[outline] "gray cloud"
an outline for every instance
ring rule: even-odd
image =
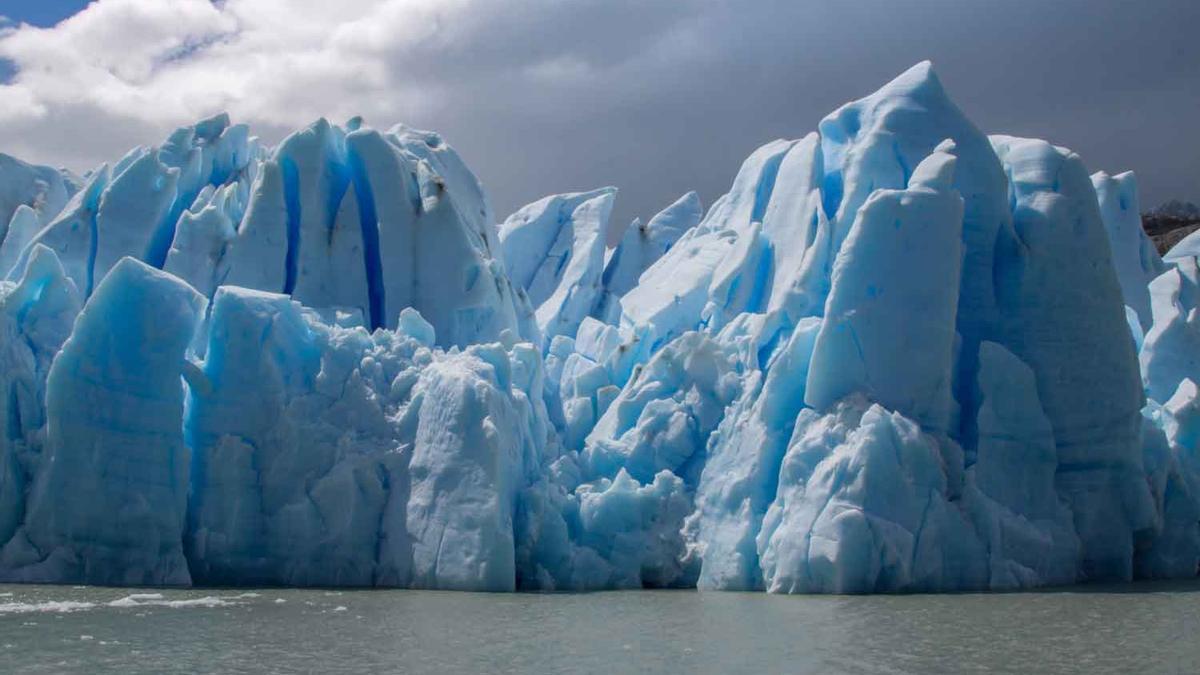
[[[0,150],[77,169],[118,156],[131,144],[158,142],[170,127],[227,108],[270,142],[322,113],[338,120],[359,112],[380,128],[399,122],[441,131],[481,176],[499,217],[545,194],[611,184],[619,187],[617,219],[649,215],[688,189],[698,189],[707,204],[726,189],[741,161],[757,146],[776,137],[800,137],[836,106],[872,91],[916,61],[931,58],[952,97],[984,131],[1044,137],[1078,151],[1092,170],[1137,170],[1146,206],[1174,197],[1200,200],[1200,39],[1200,4],[1190,0],[1131,3],[1122,0],[866,1],[532,0],[520,2],[391,0],[347,2],[333,15],[319,3],[232,0],[213,6],[202,0],[172,2],[196,20],[194,31],[179,31],[177,15],[161,10],[150,20],[138,15],[155,1],[103,0],[82,17],[47,32],[0,39],[0,53],[22,68],[0,93]],[[154,47],[130,56],[122,48],[150,33]]]

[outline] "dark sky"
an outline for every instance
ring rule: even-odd
[[[954,101],[986,132],[1042,137],[1079,152],[1090,170],[1138,172],[1144,209],[1171,198],[1200,201],[1200,0],[904,0],[882,1],[762,0],[751,2],[597,0],[498,3],[462,1],[457,14],[393,50],[386,34],[372,60],[350,63],[338,88],[300,81],[272,106],[254,104],[255,89],[212,97],[240,118],[255,122],[266,140],[276,141],[293,122],[287,114],[339,117],[356,110],[382,128],[396,121],[440,131],[483,179],[499,218],[544,194],[612,185],[619,187],[617,219],[650,215],[688,189],[698,189],[706,205],[726,190],[741,161],[759,145],[777,137],[800,138],[840,104],[869,93],[914,63],[930,58]],[[38,84],[46,111],[38,125],[16,121],[5,127],[0,105],[0,149],[40,161],[82,165],[119,153],[117,146],[160,141],[167,123],[185,123],[165,115],[151,118],[113,105],[87,114],[91,105]],[[54,22],[53,12],[25,15],[42,0],[2,0],[0,13],[20,21]],[[71,136],[72,146],[43,134],[48,119],[95,125]],[[200,82],[192,89],[175,84],[168,93],[188,101],[204,100]],[[211,112],[202,101],[176,116]],[[139,0],[103,0],[133,6]]]

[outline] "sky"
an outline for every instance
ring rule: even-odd
[[[134,145],[160,143],[173,128],[225,110],[271,144],[321,116],[338,122],[359,114],[378,129],[398,123],[439,131],[481,178],[498,218],[547,194],[613,185],[620,189],[614,218],[648,217],[687,190],[697,189],[706,205],[727,190],[743,158],[772,138],[801,138],[841,104],[868,94],[916,62],[930,58],[951,97],[983,131],[1045,138],[1079,153],[1090,170],[1137,171],[1144,209],[1173,198],[1200,202],[1200,2],[1191,0],[624,0],[100,0],[0,0],[0,107],[0,152],[80,171],[117,158]]]

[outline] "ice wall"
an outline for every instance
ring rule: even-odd
[[[727,193],[703,212],[694,192],[622,230],[610,223],[616,188],[547,196],[496,224],[479,180],[436,133],[319,120],[269,149],[222,114],[177,130],[161,146],[140,148],[82,178],[0,156],[0,579],[67,583],[373,586],[505,591],[660,587],[838,593],[1014,589],[1081,581],[1194,577],[1200,564],[1200,266],[1183,248],[1160,261],[1140,228],[1134,175],[1088,174],[1081,157],[1041,140],[983,135],[954,104],[928,63],[921,63],[867,97],[845,104],[799,139],[770,141],[746,158]]]

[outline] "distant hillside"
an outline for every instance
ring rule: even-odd
[[[1200,207],[1192,203],[1173,200],[1142,214],[1143,227],[1154,243],[1160,254],[1165,254],[1168,250],[1185,237],[1200,228]]]

